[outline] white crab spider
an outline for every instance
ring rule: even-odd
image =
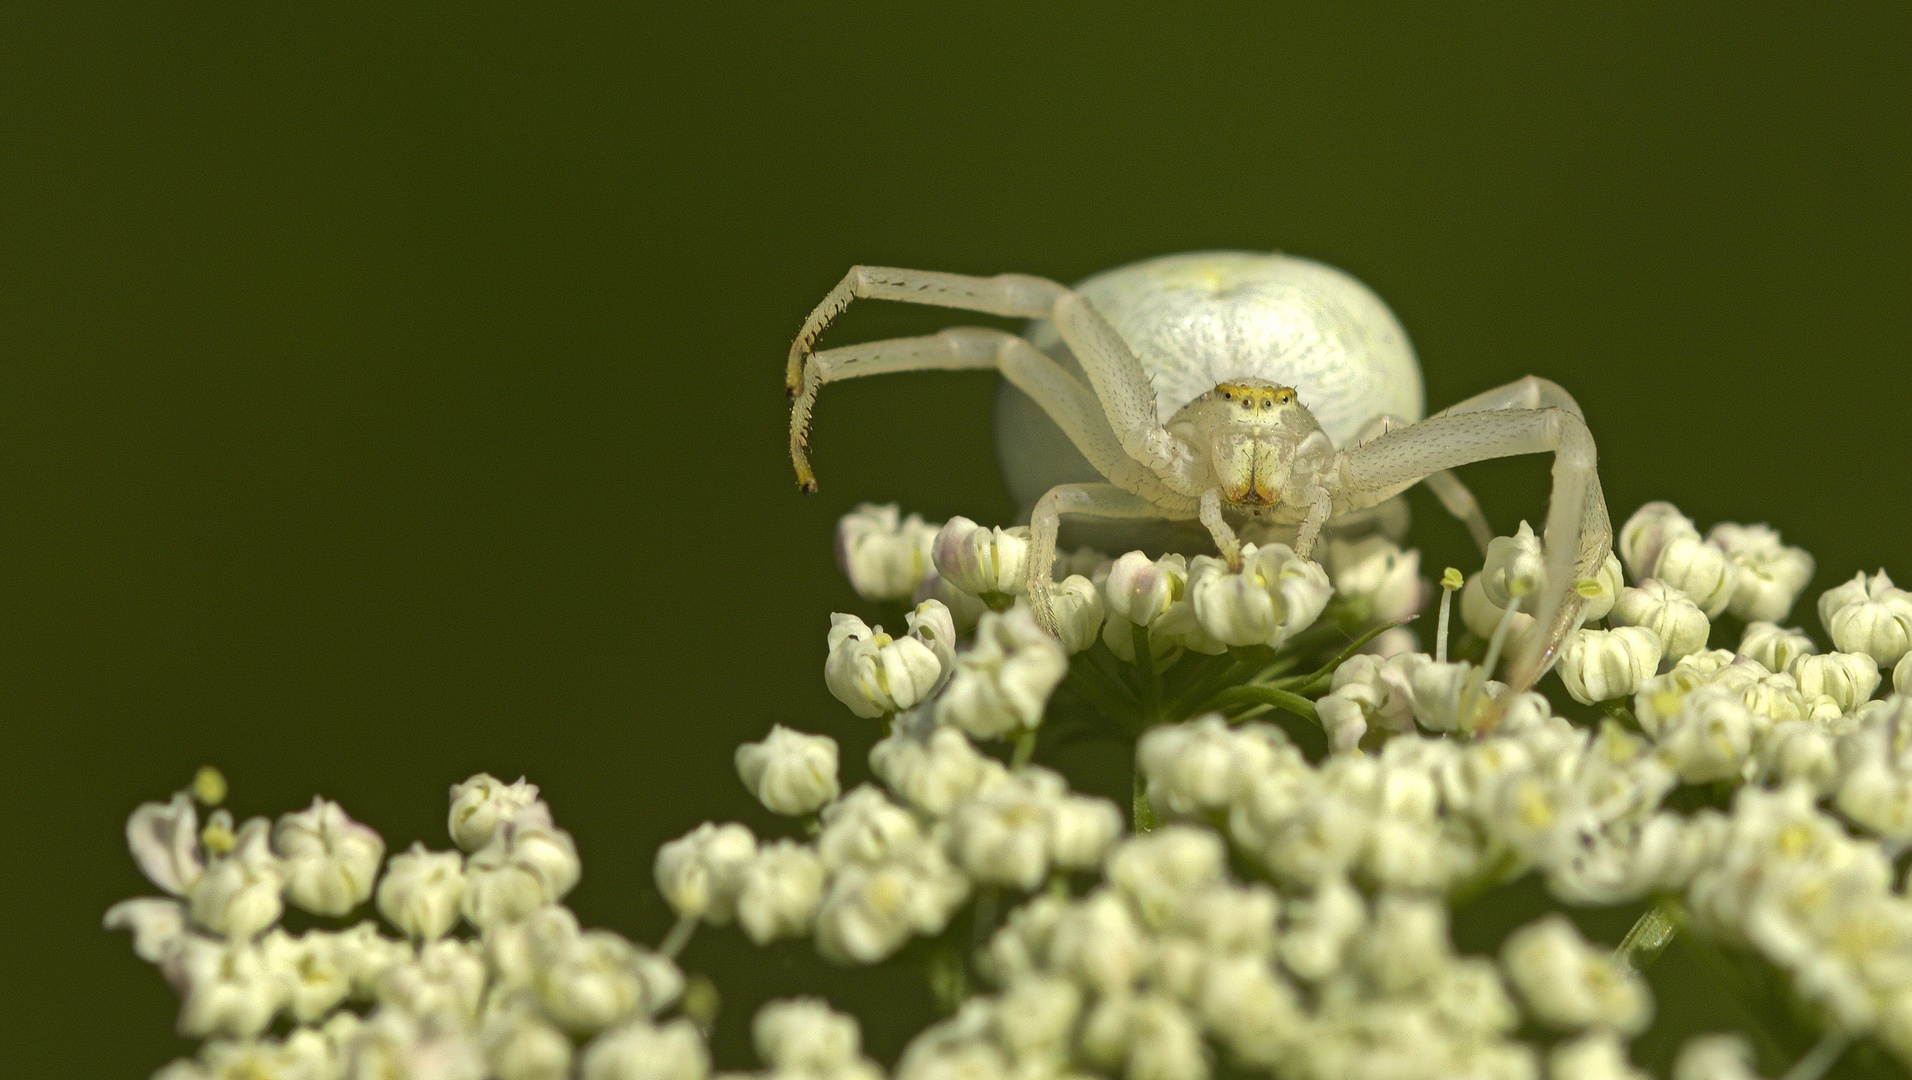
[[[1007,399],[999,410],[998,436],[1013,486],[1045,474],[1053,484],[1032,505],[1028,590],[1037,618],[1052,628],[1050,580],[1061,516],[1201,522],[1231,565],[1239,565],[1238,525],[1290,526],[1298,555],[1309,556],[1323,528],[1352,519],[1424,480],[1484,547],[1491,532],[1472,497],[1447,470],[1471,462],[1526,453],[1553,452],[1553,492],[1543,535],[1549,584],[1532,612],[1549,633],[1530,635],[1507,680],[1522,691],[1550,666],[1563,639],[1576,627],[1583,600],[1575,584],[1596,574],[1610,550],[1611,528],[1596,472],[1595,444],[1573,397],[1552,381],[1532,377],[1486,392],[1424,420],[1421,374],[1405,335],[1383,302],[1358,281],[1326,265],[1279,254],[1215,252],[1166,256],[1107,271],[1070,288],[1036,276],[1004,275],[988,278],[883,267],[855,266],[808,317],[789,352],[786,387],[793,396],[791,452],[801,488],[817,488],[806,454],[810,416],[821,385],[858,376],[915,370],[995,368],[1068,438],[1062,446],[1034,412]],[[996,329],[957,327],[933,334],[811,352],[820,332],[856,298],[899,300],[1037,320],[1023,338]]]

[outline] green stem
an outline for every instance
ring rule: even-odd
[[[1018,737],[1012,753],[1011,769],[1020,769],[1029,763],[1035,750],[1037,738],[1037,729],[1030,728],[1021,733]]]
[[[1146,795],[1146,783],[1139,766],[1134,775],[1133,804],[1132,802],[1133,830],[1138,835],[1152,831],[1158,826],[1158,820]]]
[[[1307,698],[1273,686],[1248,685],[1225,690],[1215,696],[1215,703],[1222,706],[1266,704],[1285,710],[1318,725],[1320,721],[1314,703]]]
[[[1625,697],[1600,702],[1599,707],[1611,718],[1631,730],[1636,731],[1643,731],[1642,726],[1636,717],[1627,705]]]
[[[1358,637],[1332,659],[1315,671],[1305,676],[1296,676],[1280,681],[1277,685],[1299,692],[1315,689],[1315,684],[1331,678],[1335,670],[1365,646],[1383,633],[1417,620],[1418,615],[1376,625]]]
[[[658,952],[666,958],[675,959],[689,943],[699,923],[697,916],[682,915],[662,943],[658,946]]]
[[[1254,666],[1236,661],[1209,673],[1174,698],[1163,707],[1162,713],[1165,718],[1179,720],[1202,712],[1215,694],[1234,685],[1238,685],[1255,670]]]
[[[1078,657],[1072,663],[1067,679],[1070,686],[1127,730],[1134,731],[1140,727],[1140,712],[1127,690],[1118,683],[1113,683],[1092,664]]]
[[[1135,655],[1135,662],[1141,689],[1141,701],[1145,723],[1152,723],[1160,719],[1160,690],[1153,662],[1148,628],[1139,624],[1131,624],[1131,638]]]

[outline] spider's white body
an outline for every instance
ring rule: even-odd
[[[1421,375],[1404,333],[1384,304],[1360,283],[1332,268],[1284,255],[1217,252],[1164,257],[1105,272],[1071,289],[1045,279],[1009,274],[988,278],[881,267],[855,267],[807,319],[790,351],[785,381],[794,399],[790,448],[801,487],[815,489],[806,447],[811,410],[824,383],[863,375],[931,369],[994,368],[1015,391],[999,400],[997,433],[1007,477],[1032,514],[1027,590],[1037,618],[1053,630],[1049,600],[1057,534],[1063,515],[1141,523],[1199,521],[1230,565],[1240,565],[1238,524],[1292,531],[1296,553],[1306,558],[1324,527],[1366,516],[1415,483],[1426,482],[1483,546],[1491,534],[1476,504],[1448,469],[1471,461],[1532,452],[1554,453],[1554,493],[1544,534],[1549,585],[1532,612],[1547,633],[1532,635],[1508,682],[1522,691],[1549,665],[1583,604],[1575,584],[1597,572],[1610,549],[1610,527],[1596,473],[1593,440],[1572,397],[1554,383],[1532,377],[1477,396],[1424,420]],[[986,328],[954,327],[933,335],[811,352],[818,335],[854,298],[894,299],[1035,320],[1025,338]]]
[[[1380,415],[1411,423],[1425,415],[1421,373],[1406,334],[1382,300],[1352,276],[1312,260],[1268,253],[1209,252],[1164,256],[1100,273],[1074,286],[1130,345],[1155,391],[1157,422],[1167,425],[1181,409],[1222,383],[1259,381],[1294,388],[1336,447],[1349,446]],[[1031,398],[1005,379],[999,386],[995,430],[1004,474],[1019,504],[1028,509],[1057,484],[1105,479]],[[1051,321],[1032,322],[1023,336],[1085,382],[1081,367]]]

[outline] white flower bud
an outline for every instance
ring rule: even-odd
[[[1131,985],[1147,959],[1148,939],[1119,895],[1105,889],[1096,891],[1063,912],[1057,920],[1049,939],[1050,962],[1055,970],[1078,981],[1083,987],[1103,993],[1118,991]]]
[[[194,923],[234,940],[250,939],[276,922],[283,911],[284,865],[269,849],[270,822],[263,818],[253,818],[240,827],[235,845],[227,856],[214,860],[193,886],[189,905]]]
[[[1635,580],[1640,581],[1657,576],[1655,570],[1662,550],[1670,540],[1679,537],[1698,537],[1697,527],[1670,502],[1650,502],[1640,507],[1621,528],[1616,539],[1616,549]]]
[[[296,938],[276,927],[261,939],[259,945],[267,967],[278,973],[287,987],[287,1010],[299,1023],[314,1023],[324,1018],[353,991],[352,966],[355,958],[348,955],[355,946],[339,935],[313,929]]]
[[[1343,877],[1327,877],[1317,884],[1311,898],[1291,902],[1289,924],[1279,943],[1283,964],[1298,977],[1312,982],[1324,979],[1341,968],[1344,954],[1368,921],[1361,895]]]
[[[1105,614],[1101,591],[1086,577],[1072,575],[1054,586],[1051,592],[1052,609],[1057,622],[1058,638],[1067,654],[1073,655],[1092,647],[1102,632]],[[1016,602],[1016,607],[1027,608],[1027,597],[1020,597]]]
[[[1833,800],[1838,809],[1858,824],[1887,839],[1901,844],[1912,840],[1912,779],[1894,768],[1878,753],[1865,757],[1848,769]]]
[[[156,898],[138,898],[121,901],[107,911],[103,925],[108,930],[128,929],[132,931],[135,956],[150,963],[159,963],[180,945],[187,932],[187,918],[185,908],[177,900]]]
[[[1637,626],[1625,626],[1609,631],[1580,629],[1574,632],[1562,646],[1557,670],[1570,695],[1584,705],[1630,696],[1657,670],[1661,655],[1661,641],[1652,630]]]
[[[1842,713],[1850,713],[1871,698],[1881,681],[1879,665],[1871,656],[1864,653],[1836,652],[1827,654],[1796,657],[1788,670],[1798,684],[1799,691],[1808,701],[1826,695],[1834,700]]]
[[[1650,576],[1685,593],[1710,619],[1717,618],[1726,608],[1738,588],[1739,568],[1718,546],[1695,535],[1675,536],[1666,542]]]
[[[1789,720],[1778,724],[1760,740],[1758,755],[1765,774],[1784,783],[1805,783],[1821,794],[1831,793],[1837,786],[1839,767],[1833,739],[1821,728],[1809,720]]]
[[[752,941],[760,946],[778,938],[804,936],[810,932],[822,899],[827,870],[820,856],[812,849],[787,839],[764,845],[743,868],[736,906],[737,920]]]
[[[343,1075],[350,1077],[431,1077],[446,1080],[481,1080],[486,1076],[484,1054],[469,1026],[463,1019],[439,1013],[419,1016],[394,1008],[376,1010],[369,1018],[353,1026],[348,1040]]]
[[[1624,587],[1624,574],[1619,560],[1610,551],[1601,567],[1592,578],[1577,583],[1577,590],[1584,600],[1579,617],[1582,624],[1599,620],[1608,616]]]
[[[456,923],[460,915],[464,889],[463,858],[456,852],[429,852],[421,842],[390,859],[377,891],[377,907],[390,923],[408,936],[416,939],[433,940],[446,934]]]
[[[1017,595],[1026,592],[1026,570],[1030,531],[1027,526],[985,528],[960,515],[949,520],[937,534],[932,547],[933,561],[940,576],[957,589],[978,597]]]
[[[1419,550],[1404,551],[1384,535],[1377,534],[1352,542],[1335,539],[1328,544],[1328,567],[1335,595],[1366,605],[1369,623],[1392,622],[1414,614],[1422,608],[1427,587],[1419,575]]]
[[[189,894],[206,867],[200,853],[197,815],[192,796],[182,790],[167,804],[148,802],[139,806],[127,820],[126,834],[130,851],[143,872],[156,886],[177,897]]]
[[[1562,1029],[1605,1028],[1630,1036],[1644,1030],[1652,1018],[1651,994],[1640,976],[1604,951],[1588,944],[1563,916],[1554,914],[1514,931],[1502,949],[1502,964],[1536,1020]]]
[[[1757,661],[1770,671],[1788,671],[1798,657],[1817,653],[1817,648],[1808,635],[1798,629],[1782,628],[1773,622],[1762,621],[1748,623],[1737,651]]]
[[[1753,748],[1759,724],[1732,687],[1713,685],[1701,687],[1683,696],[1677,712],[1659,723],[1657,757],[1690,784],[1737,777]]]
[[[468,1023],[476,1018],[489,977],[486,963],[475,944],[453,939],[442,939],[423,945],[416,957],[387,968],[378,981],[377,996],[381,1004],[418,1017],[444,1015]]]
[[[574,887],[582,871],[572,836],[553,824],[548,806],[540,802],[523,809],[496,829],[489,844],[467,858],[463,915],[480,930],[521,917],[543,905],[557,902]]]
[[[1101,863],[1123,829],[1123,816],[1115,805],[1103,799],[1069,794],[1053,802],[1049,808],[1050,852],[1052,864],[1064,869],[1079,871],[1093,869]]]
[[[411,942],[382,937],[375,920],[367,919],[333,935],[333,946],[338,963],[349,973],[353,994],[362,997],[374,995],[383,972],[398,964],[414,959],[415,951]]]
[[[1199,1009],[1205,1025],[1244,1061],[1267,1068],[1278,1064],[1286,1057],[1305,1018],[1293,989],[1265,958],[1241,956],[1224,960],[1211,960],[1205,965],[1198,994]]]
[[[1049,818],[1051,804],[1060,796],[1061,779],[1050,774],[1024,772],[957,806],[951,816],[950,850],[957,863],[979,882],[1030,890],[1042,882],[1048,872],[1050,840]]]
[[[936,722],[955,725],[977,738],[998,737],[1039,726],[1050,695],[1068,672],[1068,659],[1061,644],[1041,629],[1027,611],[1015,611],[986,615],[978,626],[973,645],[957,657],[955,674],[935,707]]]
[[[898,796],[930,817],[941,818],[984,785],[1007,776],[1001,765],[977,751],[960,729],[930,724],[923,708],[897,721],[891,735],[875,745],[870,752],[870,766],[877,777]]]
[[[1558,1043],[1548,1056],[1548,1080],[1651,1080],[1650,1075],[1633,1067],[1628,1061],[1624,1042],[1614,1033],[1607,1031],[1594,1031],[1573,1040]]]
[[[931,548],[939,527],[925,524],[916,513],[901,519],[896,504],[880,505],[862,503],[838,521],[836,559],[858,595],[869,602],[907,599],[921,583],[931,564]]]
[[[530,1007],[518,1007],[490,1013],[486,1018],[481,1034],[487,1064],[499,1080],[566,1080],[570,1076],[573,1053],[570,1039],[555,1026],[542,1018]]]
[[[1546,583],[1545,561],[1540,539],[1524,519],[1512,537],[1496,537],[1490,542],[1480,576],[1486,598],[1497,608],[1506,609],[1517,599],[1522,601],[1521,607],[1532,610]]]
[[[451,788],[451,804],[448,827],[454,842],[466,852],[475,851],[489,844],[500,823],[510,820],[523,810],[537,803],[538,787],[523,779],[508,785],[482,772]]]
[[[1137,744],[1137,760],[1147,781],[1147,796],[1152,806],[1158,811],[1186,816],[1226,807],[1251,778],[1243,769],[1248,764],[1231,729],[1220,715],[1209,715],[1183,724],[1158,726],[1146,732]]]
[[[1819,604],[1820,615],[1837,648],[1846,652],[1862,652],[1871,656],[1883,667],[1893,665],[1912,648],[1912,594],[1895,587],[1882,569],[1869,580],[1862,572],[1851,581],[1822,595]]]
[[[1225,646],[1263,644],[1276,648],[1317,620],[1333,591],[1320,564],[1301,559],[1284,544],[1242,545],[1240,572],[1230,571],[1224,560],[1198,555],[1191,565],[1187,590],[1193,613],[1203,630]]]
[[[1902,694],[1912,694],[1912,650],[1895,665],[1893,672],[1893,688],[1895,693]]]
[[[838,780],[838,748],[835,741],[827,736],[806,734],[776,724],[763,742],[742,744],[735,753],[735,765],[745,786],[767,808],[776,813],[793,816],[811,813],[836,798],[840,791]]]
[[[1754,1065],[1754,1055],[1750,1044],[1740,1035],[1706,1035],[1690,1038],[1682,1047],[1673,1069],[1673,1080],[1762,1080]]]
[[[1446,906],[1440,901],[1385,893],[1377,899],[1370,925],[1355,947],[1357,964],[1383,993],[1401,994],[1434,979],[1452,961]]]
[[[602,1033],[583,1049],[579,1074],[582,1080],[706,1080],[710,1068],[708,1052],[694,1025],[687,1019],[677,1019],[663,1025],[654,1025],[644,1020],[638,1020]]]
[[[1777,622],[1786,618],[1798,596],[1810,581],[1815,569],[1815,559],[1801,548],[1783,545],[1778,532],[1763,524],[1747,526],[1721,522],[1709,532],[1708,539],[1727,553],[1739,568],[1738,583],[1728,609],[1741,619]]]
[[[1468,630],[1484,640],[1491,640],[1504,617],[1509,620],[1503,652],[1507,654],[1517,653],[1528,635],[1532,634],[1536,619],[1525,610],[1515,610],[1509,619],[1505,608],[1494,604],[1488,597],[1482,574],[1477,574],[1467,580],[1460,597],[1460,610],[1461,620]],[[1522,602],[1529,607],[1534,606],[1535,601],[1531,598]]]
[[[951,866],[938,847],[920,843],[901,853],[901,857],[873,865],[853,863],[840,868],[833,876],[817,917],[816,933],[819,952],[834,963],[876,963],[892,955],[913,933],[938,934],[946,927],[949,917],[969,896],[969,880]]]
[[[684,836],[661,846],[654,862],[654,877],[661,893],[681,917],[704,919],[714,925],[727,924],[733,917],[743,869],[757,854],[756,840],[747,827],[734,823],[722,825],[706,822]]]
[[[285,895],[294,905],[316,914],[340,916],[370,899],[385,847],[381,837],[372,829],[349,818],[338,804],[316,797],[308,810],[281,816],[273,830],[272,845],[283,860],[287,878]]]
[[[915,635],[892,639],[880,626],[873,629],[853,615],[833,612],[825,671],[826,683],[833,695],[859,717],[874,718],[909,708],[932,693],[945,674],[934,648]],[[933,630],[938,628],[939,620],[923,623]]]
[[[579,933],[545,955],[537,980],[538,998],[548,1016],[561,1027],[578,1032],[596,1031],[633,1017],[652,1015],[677,998],[683,988],[683,978],[673,961],[637,947],[613,932],[599,930]]]
[[[1084,995],[1073,983],[1051,975],[1033,975],[1015,979],[1006,984],[990,1019],[995,1039],[1019,1062],[1062,1061],[1069,1056],[1071,1039],[1082,1008]]]
[[[890,858],[915,844],[922,835],[915,816],[892,802],[879,790],[864,784],[824,809],[821,815],[822,831],[818,838],[818,850],[826,865],[834,870],[853,863],[873,864]]]
[[[1146,925],[1156,928],[1165,924],[1185,899],[1224,879],[1225,854],[1221,838],[1211,830],[1173,823],[1142,836],[1131,837],[1118,846],[1107,861],[1106,876],[1109,883],[1132,902]]]
[[[1662,642],[1664,660],[1673,661],[1705,648],[1710,631],[1710,623],[1704,612],[1683,592],[1655,579],[1648,579],[1640,587],[1624,589],[1611,609],[1613,620],[1617,625],[1641,627],[1651,630]]]
[[[1149,626],[1185,593],[1187,577],[1186,559],[1181,555],[1170,553],[1152,561],[1142,551],[1131,551],[1116,559],[1102,585],[1108,612],[1134,625]]]
[[[855,1017],[834,1011],[820,999],[801,998],[766,1003],[758,1012],[752,1024],[753,1041],[760,1059],[777,1071],[829,1077],[838,1069],[854,1063],[860,1053],[860,1031]]]
[[[1381,669],[1380,679],[1400,697],[1408,701],[1415,720],[1430,730],[1471,732],[1492,712],[1493,703],[1506,688],[1503,683],[1485,679],[1481,669],[1463,662],[1436,663],[1424,654],[1411,654],[1390,662]]]
[[[259,1034],[287,1002],[287,983],[280,971],[268,964],[261,948],[252,942],[225,942],[189,934],[162,964],[168,982],[177,990],[182,1000],[177,1030],[190,1038],[214,1034],[245,1039]]]

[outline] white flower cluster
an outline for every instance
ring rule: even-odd
[[[274,823],[257,817],[233,829],[229,813],[216,811],[202,830],[192,792],[137,808],[127,823],[128,843],[141,869],[170,896],[123,901],[105,915],[108,928],[132,930],[135,953],[158,966],[182,998],[179,1032],[207,1039],[196,1058],[178,1060],[156,1074],[164,1080],[365,1080],[388,1077],[523,1080],[701,1080],[709,1068],[703,1038],[689,1019],[655,1019],[680,998],[686,981],[673,961],[605,930],[584,931],[560,900],[578,880],[580,865],[571,837],[556,826],[536,787],[480,775],[452,788],[449,828],[459,850],[432,852],[418,844],[384,862],[380,836],[323,799]],[[314,928],[295,935],[276,925],[284,901],[321,916],[345,917],[375,894],[378,911],[404,937],[386,937],[371,918],[338,930]],[[291,1025],[284,1035],[264,1035],[275,1023]],[[200,794],[224,792],[201,779]],[[473,935],[453,936],[462,919]]]
[[[837,798],[836,745],[826,738],[786,732],[742,749],[738,761],[748,784],[755,770],[803,772],[804,782],[775,788],[776,797],[817,812],[819,828],[812,843],[781,839],[760,845],[743,824],[705,824],[660,849],[655,866],[659,888],[681,917],[721,925],[735,920],[755,943],[813,935],[821,955],[840,963],[875,963],[892,955],[914,935],[938,935],[979,886],[1037,887],[1053,872],[1093,869],[1121,831],[1122,815],[1107,801],[1071,794],[1060,775],[1034,766],[1012,770],[977,750],[959,727],[940,722],[926,706],[895,718],[890,736],[873,747],[870,764],[890,792],[865,784]]]

